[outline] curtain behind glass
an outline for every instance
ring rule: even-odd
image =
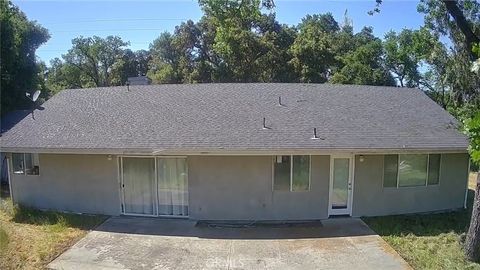
[[[278,156],[275,158],[274,167],[274,190],[277,191],[290,191],[290,180],[291,174],[290,176],[291,163],[290,156]]]
[[[155,200],[155,163],[154,158],[125,158],[123,160],[123,179],[125,203],[125,213],[129,213],[153,215],[155,214],[155,210],[154,206]]]
[[[304,156],[293,156],[293,172],[292,187],[292,191],[308,191],[310,187],[309,188],[310,182],[309,184],[310,178],[310,156],[306,155],[302,155]]]
[[[399,187],[416,186],[425,186],[427,179],[427,165],[428,155],[424,154],[400,154],[399,157]]]
[[[188,216],[188,183],[186,159],[182,158],[158,158],[157,161],[158,196],[158,215]]]
[[[384,180],[383,186],[386,187],[397,187],[397,183],[398,163],[398,155],[385,155],[384,158],[384,177],[383,182]]]

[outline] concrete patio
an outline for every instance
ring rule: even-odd
[[[203,226],[195,226],[195,221],[167,219],[128,217],[113,217],[97,228],[48,265],[52,269],[260,269],[412,269],[402,258],[364,223],[360,219],[344,218],[324,220],[319,224],[296,226],[262,226],[238,228]]]

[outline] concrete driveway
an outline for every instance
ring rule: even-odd
[[[273,227],[264,226],[245,228],[222,228],[207,226],[195,226],[195,221],[148,218],[113,217],[97,228],[52,262],[49,267],[53,269],[227,269],[377,269],[410,269],[407,263],[389,246],[364,223],[359,219],[347,218],[323,220],[321,224],[289,227]]]

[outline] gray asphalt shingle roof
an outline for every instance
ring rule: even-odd
[[[201,151],[333,150],[392,149],[453,150],[465,151],[468,144],[466,137],[457,131],[455,119],[418,89],[386,87],[333,85],[325,84],[187,84],[183,85],[158,85],[130,86],[130,91],[125,87],[118,87],[64,90],[43,104],[44,110],[34,112],[35,120],[28,116],[1,137],[3,150],[36,149],[40,151],[73,151],[77,149],[118,153],[126,152]],[[317,128],[317,134],[322,139],[312,140],[313,128]],[[268,129],[263,129],[263,118],[265,118]],[[284,106],[277,104],[280,95]]]

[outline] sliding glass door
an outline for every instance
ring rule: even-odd
[[[183,158],[158,158],[157,161],[158,197],[158,215],[188,216],[188,188],[186,164],[186,160]]]
[[[161,157],[144,158],[140,157],[122,157],[120,162],[123,197],[123,203],[122,207],[124,214],[160,216],[188,216],[188,180],[186,158],[170,157],[165,158]]]
[[[155,180],[155,160],[152,158],[123,158],[122,162],[123,166],[123,183],[122,185],[124,193],[124,212],[130,214],[151,215],[155,215],[156,210],[155,201],[156,203]]]

